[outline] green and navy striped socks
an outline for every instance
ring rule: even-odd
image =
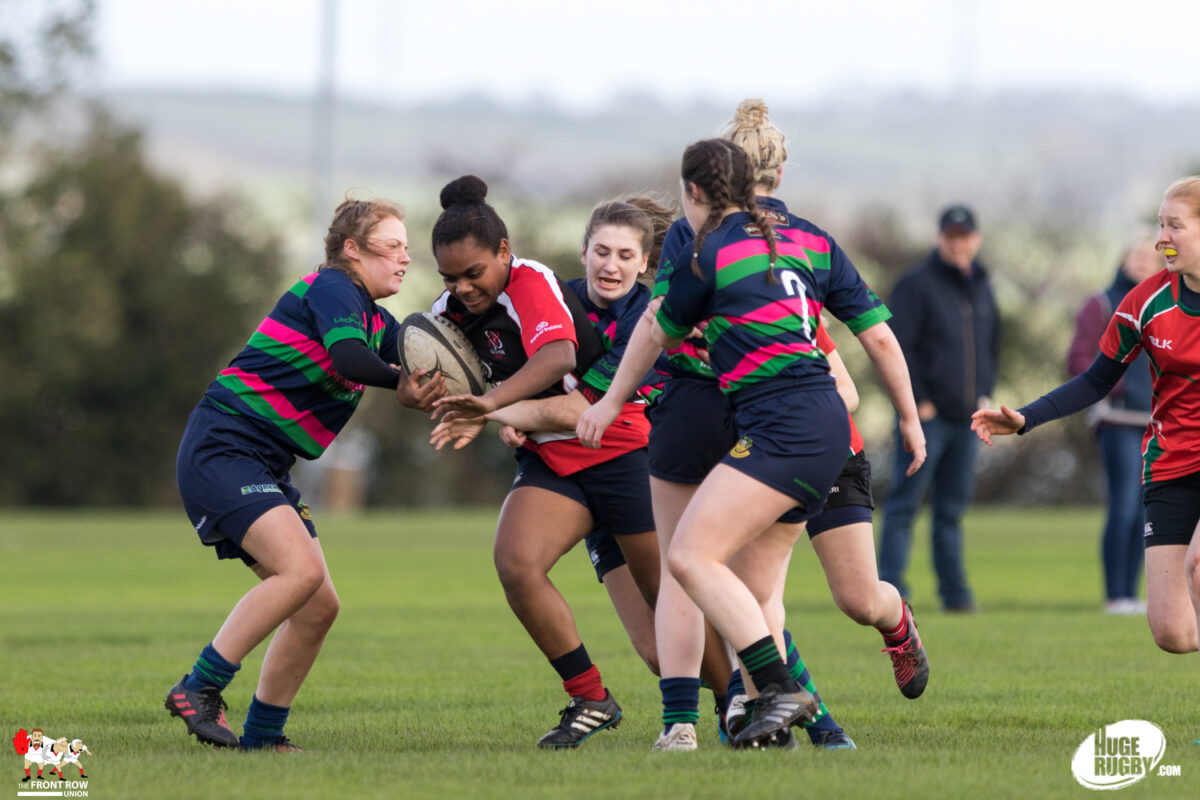
[[[272,744],[281,737],[290,711],[290,707],[281,707],[262,702],[255,695],[252,699],[243,728],[244,732],[241,741],[243,749],[256,749]]]
[[[699,678],[678,677],[660,679],[659,683],[663,707],[662,717],[665,734],[673,724],[686,723],[696,724],[699,720],[699,698],[701,683]]]
[[[207,688],[214,687],[223,691],[231,681],[240,667],[240,664],[232,664],[219,654],[210,642],[202,651],[194,665],[193,671],[185,678],[184,688],[190,691],[199,691]]]

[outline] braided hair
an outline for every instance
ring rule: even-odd
[[[692,144],[684,152],[681,167],[681,177],[686,185],[693,184],[702,191],[709,206],[709,214],[696,233],[692,263],[693,272],[699,277],[703,277],[699,264],[699,254],[708,235],[719,226],[729,206],[749,214],[766,240],[770,254],[767,279],[770,284],[778,282],[773,270],[777,255],[775,232],[755,203],[755,170],[747,153],[739,146],[725,139],[707,139]]]

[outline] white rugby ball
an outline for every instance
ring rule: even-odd
[[[399,337],[399,363],[408,374],[420,368],[444,374],[448,393],[481,395],[487,391],[486,370],[470,341],[460,328],[444,317],[430,312],[415,312],[401,321]]]

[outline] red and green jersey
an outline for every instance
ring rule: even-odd
[[[1190,309],[1180,303],[1180,276],[1163,270],[1132,289],[1121,302],[1111,319],[1100,343],[1101,352],[1114,360],[1128,364],[1144,349],[1149,359],[1153,389],[1151,420],[1143,439],[1144,483],[1175,479],[1200,472],[1200,374],[1200,309]]]
[[[227,412],[247,417],[260,426],[288,452],[311,459],[320,456],[350,418],[361,399],[366,386],[349,381],[334,370],[328,348],[343,339],[359,339],[390,363],[397,361],[398,325],[390,313],[380,307],[342,271],[325,269],[302,278],[284,294],[228,367],[210,384],[205,396]]]

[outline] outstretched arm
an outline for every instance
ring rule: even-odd
[[[992,442],[991,435],[1008,435],[1020,432],[1027,423],[1024,415],[1002,404],[999,410],[987,408],[978,410],[972,415],[971,428],[984,443],[990,446]]]
[[[517,372],[483,395],[453,395],[440,398],[434,403],[433,414],[435,418],[455,411],[465,416],[481,416],[541,392],[560,380],[575,367],[575,344],[572,340],[560,339],[546,344],[537,350]]]
[[[527,432],[557,432],[574,430],[583,412],[590,408],[590,404],[581,392],[576,390],[567,395],[538,399],[522,400],[490,413],[487,419]]]
[[[678,347],[682,340],[670,337],[662,328],[656,319],[657,305],[652,302],[639,320],[608,390],[604,396],[582,414],[576,428],[578,438],[587,447],[598,448],[603,434],[620,413],[626,398],[631,396],[664,348]]]
[[[1129,364],[1117,361],[1101,353],[1084,372],[1026,406],[1016,412],[1003,406],[1000,410],[984,409],[976,412],[972,418],[972,428],[985,444],[991,444],[991,435],[1023,434],[1043,423],[1075,413],[1091,405],[1110,393],[1123,375]]]
[[[868,354],[899,416],[899,427],[906,451],[914,454],[905,475],[911,476],[920,468],[926,458],[925,439],[914,398],[908,370],[900,345],[890,327],[884,323],[878,323],[858,333],[858,339]]]
[[[431,443],[438,451],[447,444],[453,442],[454,449],[462,449],[477,437],[489,421],[501,423],[501,439],[511,447],[521,446],[525,433],[538,432],[558,432],[573,431],[581,415],[590,405],[586,398],[577,390],[567,395],[538,399],[521,400],[482,417],[464,417],[448,414],[431,432]]]

